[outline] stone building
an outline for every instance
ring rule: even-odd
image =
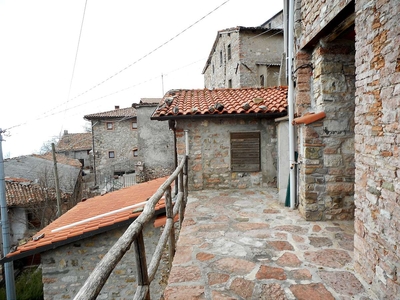
[[[368,0],[335,0],[331,1],[295,0],[295,53],[293,75],[295,79],[295,112],[299,118],[295,120],[298,135],[299,169],[299,209],[306,219],[314,220],[355,218],[354,256],[356,270],[369,284],[379,299],[397,299],[400,294],[400,247],[400,217],[400,183],[398,179],[400,164],[398,146],[399,138],[400,66],[400,6],[397,0],[372,1]]]
[[[136,110],[134,107],[122,108],[116,105],[114,110],[86,115],[83,117],[87,120],[91,121],[92,127],[92,131],[93,145],[92,149],[93,153],[93,167],[95,172],[96,184],[102,183],[115,175],[122,175],[128,173],[133,173],[135,169],[135,161],[138,154],[137,129],[137,121]]]
[[[136,211],[138,203],[143,203],[153,195],[166,178],[159,179],[136,185],[83,201],[34,235],[34,238],[18,246],[15,251],[2,258],[1,263],[18,260],[29,257],[31,259],[41,257],[42,276],[44,299],[73,299],[95,267],[128,227],[140,214],[140,210]],[[98,299],[132,299],[137,286],[134,247],[132,247],[116,266],[99,294]],[[160,225],[165,224],[165,205],[160,203],[155,206],[155,219],[144,226],[143,232],[147,262],[150,262],[161,233]],[[162,295],[163,285],[162,276],[165,276],[167,262],[161,261],[157,274],[150,288],[152,298],[157,299]]]
[[[138,104],[133,104],[136,109],[138,128],[137,132],[138,146],[138,153],[136,167],[136,178],[137,182],[150,180],[171,174],[175,168],[174,163],[174,144],[173,133],[164,122],[151,121],[150,118],[153,112],[156,108],[161,100],[161,98],[142,98]]]
[[[203,70],[205,88],[209,89],[220,88],[266,87],[276,86],[280,85],[279,75],[282,56],[284,49],[282,19],[282,11],[261,26],[257,27],[244,27],[240,26],[218,31],[217,36],[211,50],[205,66]]]
[[[90,153],[92,149],[92,136],[91,132],[83,133],[69,133],[68,130],[64,130],[64,134],[63,135],[57,144],[55,148],[57,153],[61,153],[68,157],[72,159],[77,159],[82,163],[82,168],[89,169],[92,167],[91,157]]]
[[[188,130],[190,159],[188,163],[189,173],[189,190],[195,190],[221,188],[242,188],[260,186],[276,186],[277,176],[277,146],[276,127],[274,118],[286,115],[287,99],[287,88],[258,88],[199,90],[174,90],[167,93],[151,117],[152,120],[169,121],[169,126],[175,130],[177,155],[181,158],[185,153],[185,130]]]

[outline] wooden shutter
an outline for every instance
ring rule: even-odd
[[[253,172],[260,171],[260,132],[238,132],[236,133],[231,133],[231,170],[234,171],[249,172]]]

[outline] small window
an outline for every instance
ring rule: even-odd
[[[108,157],[111,158],[115,158],[115,152],[113,151],[109,151],[108,153]]]
[[[113,130],[114,128],[114,123],[112,122],[106,122],[106,129],[109,130]]]
[[[137,122],[135,121],[136,122],[132,122],[132,129],[137,129]]]
[[[212,72],[214,75],[215,72],[215,68],[213,63],[212,68]]]
[[[231,170],[241,172],[255,172],[260,171],[260,132],[237,132],[235,133],[230,133],[231,155]]]
[[[261,75],[260,78],[260,86],[263,87],[265,86],[265,80],[264,75]]]
[[[229,79],[228,82],[228,88],[232,88],[232,79]]]
[[[232,59],[231,58],[231,46],[230,43],[227,47],[227,52],[228,60]]]
[[[220,52],[220,66],[222,66],[223,62],[223,55],[221,50]]]
[[[133,155],[134,157],[138,157],[138,150],[136,149],[133,150]]]

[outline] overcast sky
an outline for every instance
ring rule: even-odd
[[[67,130],[71,133],[83,132],[85,123],[83,115],[111,110],[118,104],[121,108],[130,106],[142,98],[160,97],[170,89],[204,88],[203,77],[201,73],[214,41],[218,30],[238,26],[259,26],[282,9],[283,0],[204,0],[200,1],[170,0],[137,1],[133,0],[48,0],[0,0],[0,128],[7,129],[3,144],[4,157],[13,157],[37,152],[45,142]],[[78,51],[77,50],[83,15],[84,19]]]

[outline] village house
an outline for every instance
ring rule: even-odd
[[[141,182],[163,177],[172,173],[176,165],[174,154],[174,146],[173,133],[164,122],[155,122],[150,120],[150,117],[160,102],[162,98],[142,98],[139,102],[133,104],[136,110],[138,127],[137,131],[138,153],[135,172],[136,172],[136,182]]]
[[[220,88],[264,87],[276,86],[280,85],[280,69],[283,52],[284,54],[283,29],[283,12],[281,11],[272,18],[259,27],[245,27],[239,26],[218,31],[217,36],[211,50],[205,66],[203,70],[205,88],[209,89]]]
[[[398,150],[400,83],[400,6],[397,0],[370,1],[366,0],[337,0],[331,1],[299,0],[295,3],[294,25],[294,66],[291,75],[295,81],[295,123],[298,139],[298,198],[299,212],[308,220],[338,220],[355,218],[354,255],[354,266],[359,275],[365,279],[379,299],[397,299],[400,294],[400,254],[398,245],[400,241],[399,203],[400,185],[398,177],[400,163]],[[284,1],[287,9],[289,2]]]
[[[117,176],[125,174],[134,173],[135,169],[135,162],[138,155],[137,132],[137,121],[136,110],[134,107],[122,108],[116,105],[114,110],[86,115],[83,117],[87,120],[91,121],[92,133],[93,168],[95,175],[95,185],[103,184],[107,181],[111,181],[115,175]]]
[[[23,156],[4,160],[6,196],[11,230],[11,244],[14,246],[27,239],[38,230],[52,222],[57,216],[58,207],[55,184],[54,169],[54,164],[51,153],[44,155],[39,155]],[[81,200],[81,184],[82,180],[80,162],[76,160],[67,158],[63,154],[56,155],[59,178],[61,214],[66,212]]]
[[[189,190],[195,190],[213,188],[240,188],[270,186],[276,186],[277,174],[277,143],[275,118],[286,115],[287,99],[287,88],[282,87],[263,88],[180,90],[168,91],[150,119],[168,121],[174,129],[177,155],[181,158],[185,153],[185,131],[188,131],[189,141],[188,145],[191,158],[188,163],[189,169]]]
[[[73,208],[35,234],[33,238],[17,247],[3,259],[2,263],[9,261],[21,260],[27,257],[37,260],[41,257],[41,262],[44,299],[73,299],[97,264],[114,244],[127,228],[140,214],[147,199],[153,195],[166,178],[160,178],[155,180],[135,185],[86,200],[79,203]],[[137,286],[134,247],[131,248],[118,264],[107,281],[98,299],[122,299],[133,298]],[[160,201],[155,208],[155,219],[144,227],[143,234],[147,254],[150,258],[154,251],[161,233],[160,227],[165,223],[165,201]],[[162,276],[166,276],[167,265],[166,261],[162,261],[151,289],[151,296],[161,295],[166,282],[162,280]]]
[[[5,180],[7,205],[9,214],[10,230],[10,242],[13,248],[17,246],[28,239],[39,230],[53,221],[57,215],[57,200],[55,188],[44,188],[37,184],[34,184],[29,180],[21,178],[13,178],[7,177]],[[67,193],[61,193],[61,206],[62,212],[66,212],[71,206],[70,199],[71,195]]]
[[[92,136],[91,132],[81,133],[69,133],[68,130],[64,130],[64,134],[60,139],[55,147],[56,153],[60,153],[72,159],[76,159],[80,161],[82,168],[87,169],[91,169],[92,167],[91,157],[90,153],[92,149]]]

